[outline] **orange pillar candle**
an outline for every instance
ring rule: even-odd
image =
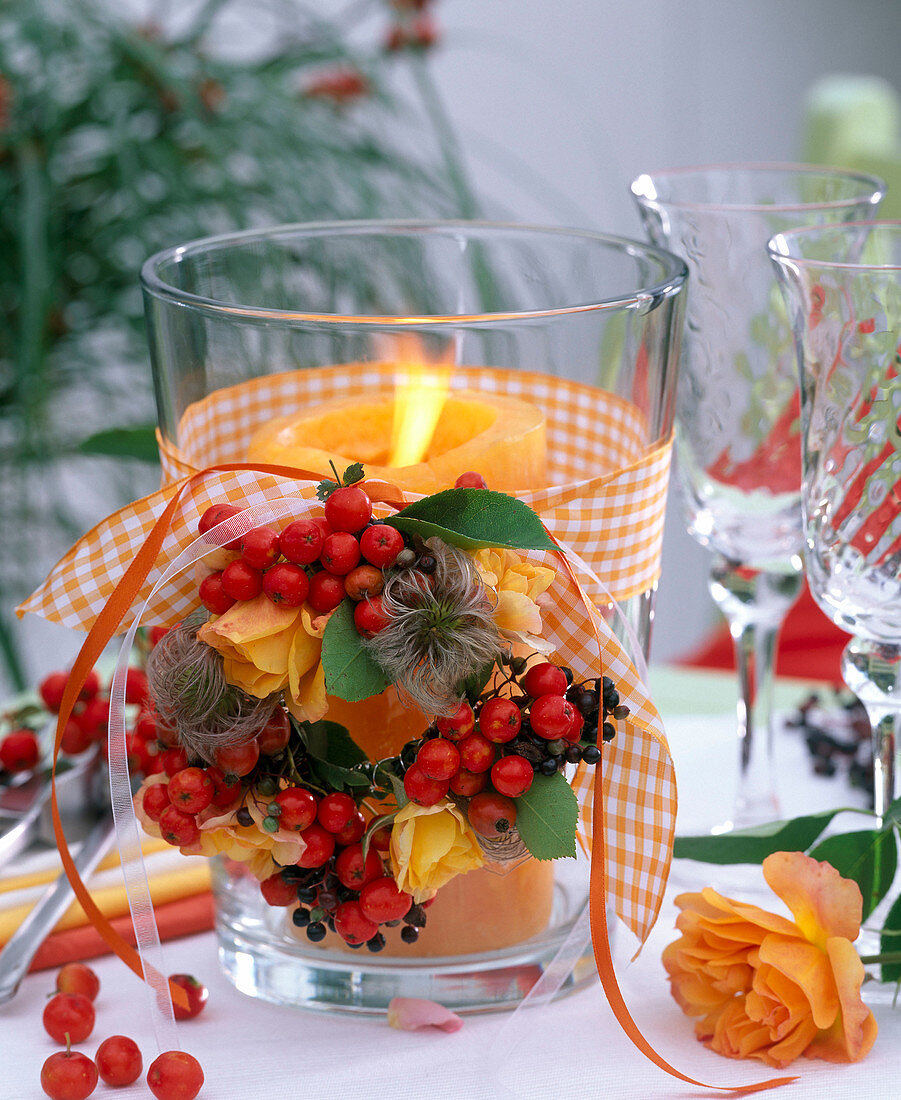
[[[411,404],[411,396],[402,388],[393,394],[375,395],[370,399],[340,399],[268,421],[252,436],[247,452],[248,461],[264,464],[287,465],[331,475],[330,460],[341,472],[350,462],[363,462],[367,476],[393,482],[409,492],[429,494],[451,487],[459,474],[477,470],[493,490],[512,492],[546,485],[546,430],[544,413],[533,404],[510,396],[471,391],[454,391],[438,397],[441,407],[434,415],[435,392],[424,397],[418,409]],[[406,441],[397,437],[399,424],[410,432],[423,431],[419,445],[407,450]],[[394,455],[412,455],[415,460],[392,466]]]

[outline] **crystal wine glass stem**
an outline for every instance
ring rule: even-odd
[[[776,648],[779,633],[786,614],[800,591],[802,575],[792,567],[782,571],[756,569],[738,564],[717,554],[712,565],[709,584],[712,596],[726,617],[735,646],[740,691],[737,709],[739,748],[738,786],[733,820],[723,827],[742,827],[779,817],[779,804],[774,781],[772,751],[774,730],[772,705]]]
[[[892,802],[901,795],[897,789],[901,776],[898,731],[901,714],[901,646],[870,641],[855,636],[845,648],[842,660],[842,671],[846,684],[858,697],[866,709],[870,722],[872,733],[874,776],[874,811],[882,821]]]

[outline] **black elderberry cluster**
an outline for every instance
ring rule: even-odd
[[[569,685],[565,696],[583,717],[584,721],[579,742],[574,742],[563,739],[548,740],[532,731],[528,717],[524,716],[519,734],[504,748],[526,758],[532,765],[534,771],[550,777],[569,764],[585,763],[593,766],[602,758],[598,741],[609,742],[617,732],[612,720],[625,719],[630,709],[622,704],[614,682],[607,676],[576,683],[570,668],[562,667]]]
[[[867,793],[872,807],[874,787],[871,730],[866,711],[855,695],[842,689],[833,691],[832,705],[823,701],[817,693],[811,693],[798,708],[796,713],[786,719],[786,726],[797,730],[803,736],[811,761],[812,769],[816,775],[831,778],[842,769],[846,770],[849,786]]]
[[[341,902],[359,898],[359,892],[342,884],[328,864],[311,870],[292,865],[282,868],[281,875],[286,882],[296,884],[298,906],[291,914],[294,926],[305,929],[307,938],[314,943],[322,942],[328,932],[336,932],[335,915]],[[423,905],[414,904],[403,918],[385,922],[385,927],[402,926],[400,936],[405,944],[415,943],[428,920]],[[384,935],[380,931],[363,943],[343,942],[354,951],[365,946],[372,953],[381,952],[387,944]]]

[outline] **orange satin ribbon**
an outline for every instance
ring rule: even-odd
[[[59,713],[53,757],[51,805],[54,833],[65,872],[87,916],[113,952],[140,977],[145,979],[145,967],[138,952],[120,935],[92,899],[75,866],[62,828],[56,794],[56,766],[64,728],[88,675],[132,605],[157,558],[172,517],[185,490],[208,473],[247,470],[293,478],[319,480],[318,474],[283,466],[256,466],[245,463],[215,465],[190,477],[178,487],[94,623],[70,671]],[[617,981],[611,951],[606,916],[605,824],[601,761],[595,769],[592,827],[593,839],[589,886],[589,905],[593,950],[602,987],[620,1027],[642,1054],[670,1075],[689,1084],[741,1095],[785,1085],[798,1078],[789,1076],[743,1086],[710,1086],[680,1072],[659,1055],[645,1037],[631,1015]],[[183,990],[169,982],[169,991],[173,1002],[186,1009],[188,1003]],[[566,572],[581,593],[575,573],[550,532]],[[581,597],[592,625],[600,654],[604,649],[586,598]]]

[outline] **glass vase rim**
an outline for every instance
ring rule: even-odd
[[[657,300],[673,296],[685,286],[689,273],[685,260],[668,250],[639,240],[588,229],[502,221],[457,219],[350,219],[280,224],[202,237],[155,252],[141,266],[140,283],[150,296],[212,315],[222,316],[237,321],[319,323],[327,326],[350,325],[423,329],[431,325],[489,324],[628,308],[649,309]],[[185,291],[166,282],[157,271],[166,262],[255,240],[275,240],[295,236],[420,234],[450,230],[481,234],[537,235],[591,241],[632,255],[653,257],[663,268],[664,277],[629,293],[557,307],[477,313],[404,316],[312,312],[230,303]]]
[[[807,176],[833,176],[859,181],[870,186],[869,202],[875,206],[885,197],[887,186],[885,180],[875,174],[836,166],[820,165],[797,162],[727,162],[675,167],[638,174],[630,184],[630,193],[639,204],[714,213],[835,210],[847,209],[867,200],[868,195],[864,193],[851,197],[813,202],[800,201],[780,203],[729,202],[650,198],[637,189],[641,180],[664,180],[716,172],[753,175],[782,174],[787,178]]]
[[[779,263],[788,262],[801,268],[811,267],[835,270],[854,270],[878,272],[901,271],[901,263],[892,263],[884,264],[823,259],[803,256],[790,249],[791,242],[799,238],[811,238],[821,234],[852,229],[879,229],[886,228],[894,231],[893,235],[901,239],[901,219],[880,219],[862,221],[833,223],[795,228],[775,234],[767,243],[767,250],[772,260]],[[784,244],[784,250],[779,244]]]

